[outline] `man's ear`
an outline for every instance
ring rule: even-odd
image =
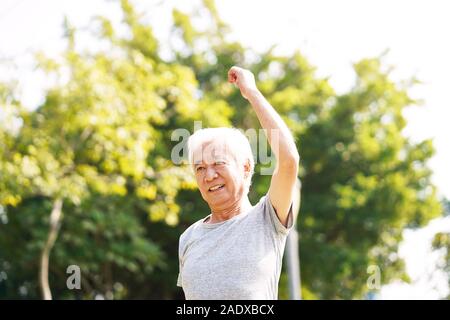
[[[247,158],[244,162],[244,174],[245,178],[248,178],[250,174],[251,168],[250,162]]]

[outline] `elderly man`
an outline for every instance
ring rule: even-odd
[[[228,81],[237,85],[243,97],[249,101],[267,134],[267,138],[277,161],[268,192],[253,206],[247,198],[254,167],[253,157],[249,141],[239,130],[230,128],[209,128],[196,131],[189,139],[188,144],[189,156],[202,198],[209,204],[211,212],[208,216],[194,223],[181,235],[179,245],[179,273],[177,285],[182,287],[187,299],[277,299],[283,253],[288,233],[293,224],[292,205],[298,169],[299,157],[293,137],[285,123],[257,88],[253,74],[249,71],[238,67],[232,67],[228,73]]]

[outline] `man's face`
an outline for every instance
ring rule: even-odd
[[[246,193],[245,178],[246,180],[246,171],[249,171],[248,165],[241,164],[237,161],[230,148],[224,141],[212,141],[203,144],[201,148],[199,147],[194,152],[194,170],[199,189],[202,195],[203,199],[207,202],[211,209],[218,210],[226,209],[241,199]]]

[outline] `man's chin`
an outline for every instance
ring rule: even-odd
[[[220,195],[214,196],[209,194],[207,202],[210,206],[216,206],[226,204],[228,198]]]

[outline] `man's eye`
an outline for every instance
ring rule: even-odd
[[[202,170],[205,168],[200,166],[199,167],[198,166],[196,170],[197,172]]]
[[[216,161],[215,164],[218,165],[224,165],[225,163],[225,161]]]

